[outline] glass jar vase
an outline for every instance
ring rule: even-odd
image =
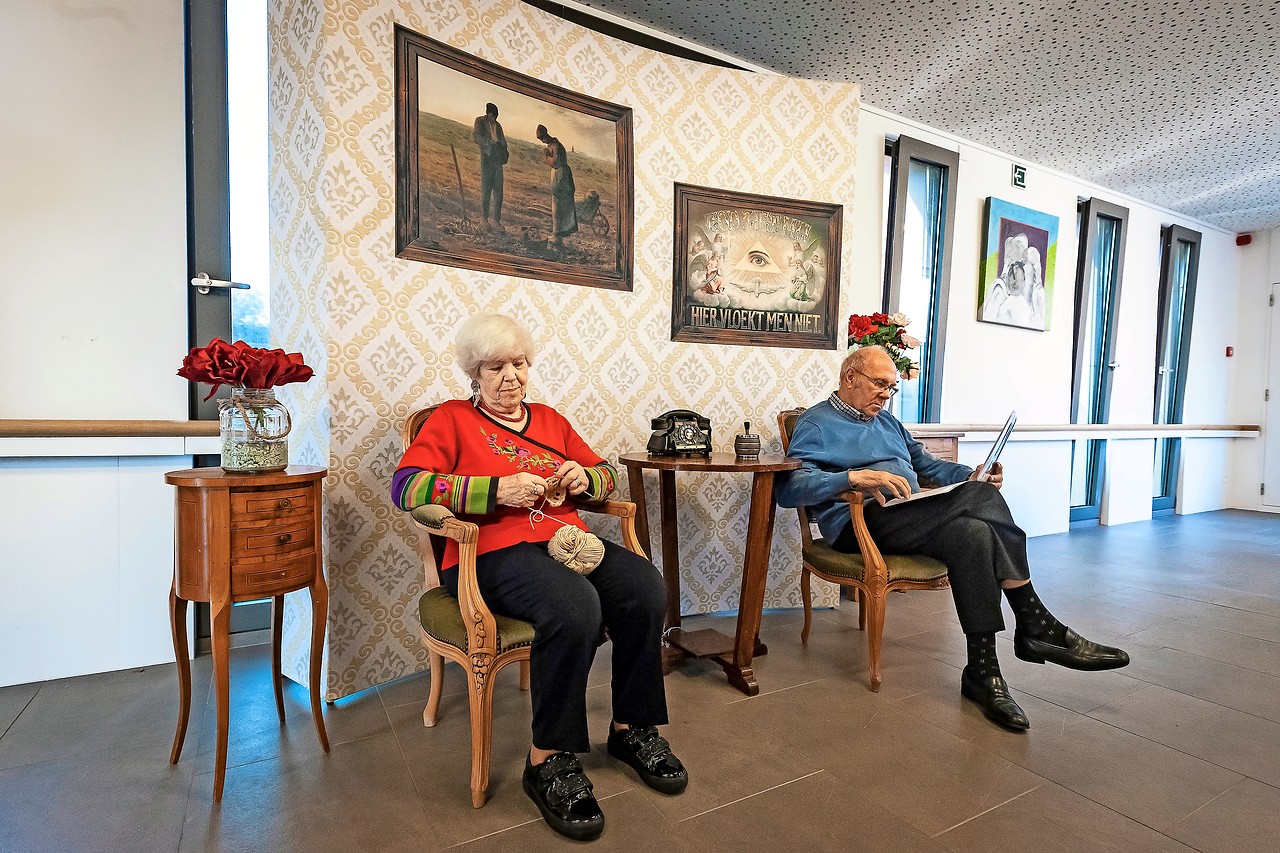
[[[288,466],[288,437],[291,427],[291,418],[285,406],[277,400],[273,389],[233,388],[231,398],[219,401],[219,415],[221,446],[221,466],[225,471],[241,473],[262,473],[283,470]]]

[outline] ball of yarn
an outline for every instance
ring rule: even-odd
[[[587,575],[602,562],[604,554],[604,544],[597,536],[573,526],[564,526],[555,533],[548,544],[548,553],[555,559],[582,575]]]

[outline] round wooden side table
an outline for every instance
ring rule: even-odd
[[[323,573],[321,526],[321,489],[327,468],[292,466],[283,471],[264,474],[230,474],[217,467],[167,472],[166,481],[176,487],[176,541],[174,578],[170,596],[170,615],[180,688],[180,711],[170,762],[176,765],[182,749],[190,713],[191,682],[186,623],[187,601],[209,602],[211,611],[211,644],[217,719],[214,800],[221,801],[225,775],[228,732],[228,661],[230,616],[233,603],[272,597],[272,676],[278,717],[284,723],[281,663],[283,601],[286,593],[307,588],[312,602],[312,631],[309,687],[314,721],[324,752],[330,751],[321,708],[320,671],[329,596]]]

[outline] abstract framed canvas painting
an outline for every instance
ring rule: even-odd
[[[1043,331],[1049,329],[1050,313],[1058,237],[1058,218],[1054,216],[988,196],[984,220],[985,245],[979,278],[978,321]]]

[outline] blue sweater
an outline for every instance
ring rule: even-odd
[[[899,475],[908,481],[913,492],[920,491],[918,476],[925,476],[941,484],[960,482],[968,478],[973,468],[939,459],[928,453],[894,416],[884,410],[865,424],[841,413],[825,400],[802,412],[795,425],[788,455],[803,462],[799,469],[779,475],[774,496],[780,505],[787,507],[806,506],[826,541],[831,542],[850,522],[847,503],[836,499],[850,488],[848,474],[850,470],[876,469]]]

